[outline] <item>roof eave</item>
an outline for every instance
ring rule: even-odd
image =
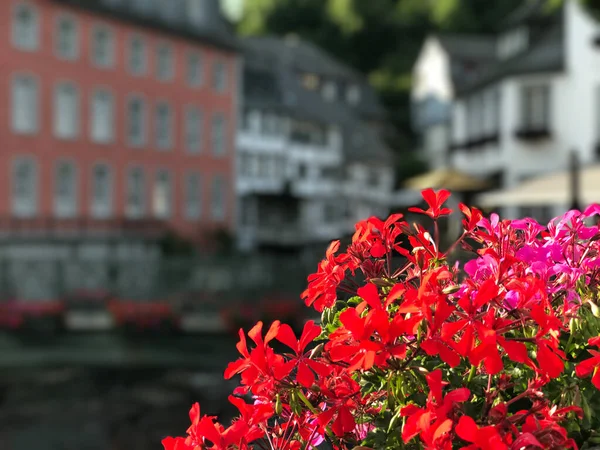
[[[125,10],[116,11],[107,7],[98,1],[90,2],[83,0],[52,0],[58,3],[104,15],[111,18],[146,28],[151,28],[155,30],[181,38],[192,40],[234,53],[241,53],[242,49],[237,38],[233,35],[225,37],[217,36],[208,30],[204,31],[193,31],[188,27],[175,27],[160,21],[153,18],[143,18],[135,14]]]

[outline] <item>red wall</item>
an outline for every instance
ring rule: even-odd
[[[12,48],[11,23],[16,0],[2,0],[0,4],[0,216],[10,216],[10,162],[19,155],[35,156],[38,166],[38,214],[49,218],[53,213],[53,188],[55,164],[58,159],[70,159],[76,162],[79,183],[78,202],[79,216],[88,216],[92,165],[97,162],[106,162],[111,166],[113,177],[113,217],[124,217],[125,178],[127,169],[134,164],[143,167],[147,189],[146,212],[151,219],[151,190],[157,168],[169,169],[172,177],[173,198],[171,226],[178,231],[189,236],[205,229],[226,227],[232,230],[235,200],[234,176],[237,81],[237,55],[218,48],[129,24],[112,18],[62,6],[49,0],[27,0],[36,6],[40,23],[40,48],[34,52],[25,52]],[[11,132],[11,77],[16,72],[31,72],[39,78],[40,127],[37,135],[19,136]],[[57,140],[53,135],[53,95],[55,83],[69,79],[78,87],[80,102],[80,137],[74,141]],[[100,145],[90,142],[89,133],[90,100],[94,87],[105,86],[113,93],[115,113],[115,142],[108,145]],[[65,11],[76,16],[79,33],[79,58],[74,61],[62,61],[54,55],[54,35],[57,16]],[[126,100],[131,93],[141,94],[146,99],[147,145],[143,150],[129,147],[126,140]],[[89,49],[92,25],[108,24],[113,32],[115,47],[115,66],[110,69],[98,69],[92,65]],[[152,133],[155,102],[166,99],[170,104],[174,115],[174,147],[169,151],[161,151],[156,148]],[[204,113],[203,148],[200,155],[186,154],[183,138],[183,107],[191,104],[199,106]],[[199,222],[189,222],[184,217],[183,174],[192,170],[201,173],[203,185],[202,217]],[[222,174],[228,182],[227,219],[221,223],[212,222],[210,216],[210,191],[213,174]],[[126,65],[128,39],[134,31],[145,39],[148,58],[146,74],[140,77],[129,74]],[[211,120],[213,112],[221,112],[226,115],[228,126],[228,154],[224,157],[213,157],[210,145]],[[156,80],[154,59],[156,44],[167,41],[171,46],[175,61],[175,76],[169,83]],[[188,87],[186,81],[186,54],[189,49],[200,51],[203,57],[204,83],[199,89]],[[227,64],[229,85],[227,92],[221,95],[212,89],[212,67],[216,57]]]

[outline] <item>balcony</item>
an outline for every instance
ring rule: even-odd
[[[302,198],[323,197],[330,197],[338,194],[341,190],[341,186],[339,181],[321,178],[316,179],[308,178],[303,178],[292,181],[291,185],[291,193],[295,196]]]
[[[461,143],[454,143],[449,146],[449,153],[452,153],[460,151],[476,151],[480,149],[489,145],[498,145],[500,141],[499,133],[495,132],[480,137],[474,138],[469,139]]]
[[[541,127],[523,126],[515,131],[515,137],[520,140],[533,143],[545,140],[551,138],[551,133],[549,127],[545,126]]]
[[[237,193],[240,195],[260,194],[265,195],[269,195],[280,194],[284,192],[286,187],[286,182],[283,177],[269,178],[254,176],[246,176],[239,174],[236,183]]]
[[[286,144],[286,140],[284,136],[277,136],[261,134],[262,133],[251,132],[244,130],[239,130],[237,137],[237,147],[240,149],[252,152],[253,150],[265,153],[281,153],[284,151]]]
[[[0,217],[0,238],[29,237],[53,238],[74,237],[99,237],[132,236],[147,238],[158,238],[165,235],[169,230],[169,224],[164,221],[153,219],[131,219],[122,217],[106,219],[97,219],[89,217],[65,218],[57,218],[51,217],[20,218],[12,217]]]

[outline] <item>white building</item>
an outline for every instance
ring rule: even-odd
[[[427,41],[415,67],[417,81],[414,88],[415,112],[420,122],[426,151],[433,156],[434,164],[445,164],[468,174],[496,179],[500,188],[511,188],[531,177],[568,168],[570,152],[576,150],[582,163],[586,165],[598,160],[600,136],[600,48],[598,44],[600,26],[577,0],[567,0],[564,5],[550,12],[545,6],[547,2],[534,0],[527,2],[504,22],[501,33],[493,38],[494,59],[472,56],[480,62],[468,81],[451,70],[462,59],[446,49],[434,36]],[[531,215],[543,221],[570,205],[553,204],[530,208],[507,208],[504,212],[507,216]],[[431,98],[439,99],[452,114],[444,117],[445,128],[436,123],[426,106]],[[473,37],[472,44],[485,42],[479,37]]]
[[[243,117],[237,139],[238,161],[237,188],[240,205],[238,233],[240,248],[251,249],[260,247],[298,249],[321,244],[352,233],[355,222],[371,215],[383,216],[388,214],[394,186],[394,170],[390,153],[383,142],[384,112],[373,91],[361,76],[333,59],[315,46],[295,38],[247,38],[245,46]]]

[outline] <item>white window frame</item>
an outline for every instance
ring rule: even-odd
[[[55,84],[54,94],[53,117],[53,126],[54,136],[60,139],[69,140],[75,139],[79,136],[80,128],[80,99],[78,87],[72,81],[63,81]],[[72,109],[68,114],[61,110],[61,90],[65,88],[71,88],[74,95]],[[67,119],[70,123],[67,124]]]
[[[37,77],[28,73],[18,73],[13,75],[11,83],[11,128],[15,134],[31,135],[35,134],[39,131],[40,117],[40,92],[39,81]],[[21,80],[31,82],[32,91],[27,94],[32,96],[28,100],[31,104],[25,107],[20,99],[16,99],[17,93],[17,85]],[[17,112],[23,115],[23,118],[20,118]],[[19,110],[16,108],[25,108]]]
[[[157,149],[164,151],[171,150],[174,144],[174,135],[173,131],[174,117],[174,113],[173,108],[169,102],[165,101],[160,101],[156,103],[154,112],[155,128],[155,144]],[[166,107],[167,114],[165,130],[167,134],[164,138],[160,135],[161,127],[161,114],[160,112],[162,107]]]
[[[60,160],[55,164],[54,171],[54,188],[53,193],[54,213],[55,217],[64,218],[71,218],[76,217],[78,209],[78,177],[77,168],[74,161],[70,160]],[[62,193],[61,185],[60,183],[65,181],[61,179],[60,174],[61,168],[66,166],[70,167],[72,179],[67,187],[67,194]]]
[[[218,60],[213,62],[213,72],[212,76],[213,80],[213,87],[214,91],[220,94],[224,94],[228,91],[229,85],[228,68],[226,62]]]
[[[156,66],[155,68],[156,72],[156,78],[160,81],[164,82],[168,82],[173,80],[175,75],[175,54],[171,45],[167,43],[163,42],[156,46],[155,60]],[[165,61],[162,57],[166,55],[167,59]],[[167,64],[163,67],[163,63]],[[166,53],[161,53],[166,50]],[[162,72],[164,68],[165,72]]]
[[[166,169],[158,169],[155,174],[152,190],[152,211],[154,218],[162,220],[167,220],[171,218],[173,214],[173,178],[171,172]],[[160,184],[159,186],[160,179],[162,175],[166,175],[166,182],[167,192],[163,194],[159,193]],[[159,199],[157,195],[166,195],[165,199]],[[157,202],[164,202],[162,205]],[[159,210],[164,207],[164,210]]]
[[[218,157],[225,157],[228,153],[228,136],[227,129],[228,127],[227,118],[224,113],[214,113],[212,117],[211,126],[211,148],[213,156]]]
[[[100,69],[110,69],[114,67],[115,63],[115,39],[113,30],[108,26],[104,24],[96,24],[91,28],[90,55],[94,66]],[[105,32],[107,37],[106,61],[99,61],[97,53],[96,55],[98,33]]]
[[[54,42],[54,48],[56,57],[62,60],[69,61],[78,60],[80,52],[79,25],[75,17],[69,14],[61,14],[57,16],[55,23]],[[62,24],[69,21],[73,27],[73,38],[69,45],[67,51],[61,48],[61,38]]]
[[[36,7],[31,2],[21,1],[14,5],[11,18],[11,33],[12,43],[14,47],[22,51],[27,51],[31,52],[39,50],[40,45],[40,26],[41,22],[40,15]],[[32,19],[32,30],[25,30],[25,35],[31,33],[26,42],[22,42],[21,34],[24,30],[20,30],[19,27],[22,26],[17,19],[19,14],[23,10],[27,10],[31,13]]]
[[[20,156],[12,161],[11,170],[11,208],[12,216],[20,218],[30,218],[37,216],[38,206],[38,198],[39,174],[37,162],[34,158],[27,156]],[[22,198],[18,198],[18,189],[16,185],[17,181],[16,177],[18,168],[22,164],[26,164],[30,166],[32,179],[28,181],[29,185],[25,188],[30,191]],[[25,198],[27,196],[30,198]]]
[[[142,76],[147,73],[148,65],[148,47],[142,35],[134,34],[129,37],[128,43],[127,60],[127,67],[130,74],[134,76]],[[134,63],[134,46],[136,42],[141,44],[141,56],[140,67],[136,67]]]
[[[521,91],[521,126],[526,129],[549,129],[551,125],[552,89],[549,82],[543,82],[534,84],[532,83],[523,85]]]
[[[337,84],[333,81],[328,81],[324,83],[322,90],[322,94],[324,99],[329,102],[333,102],[337,100],[338,96],[338,88]]]
[[[132,166],[127,170],[125,177],[125,216],[131,219],[139,219],[144,217],[146,213],[147,196],[146,183],[146,175],[142,166]],[[136,173],[140,175],[139,186],[134,185],[133,177]],[[136,197],[139,201],[135,202],[131,201]]]
[[[106,88],[100,87],[96,87],[91,94],[90,109],[90,138],[94,143],[103,144],[109,144],[115,141],[115,105],[114,96],[112,92]],[[97,117],[97,111],[95,105],[96,105],[97,97],[102,94],[106,94],[109,101],[108,106],[109,110],[107,114],[107,122],[104,126],[108,129],[106,136],[100,136],[100,130],[102,127],[97,122],[102,119]]]
[[[360,102],[361,98],[361,91],[359,86],[355,84],[351,84],[346,90],[346,100],[348,104],[352,105],[356,105]]]
[[[204,83],[204,59],[203,54],[199,51],[190,51],[187,53],[186,66],[186,78],[187,82],[190,87],[197,88],[201,87]],[[194,73],[191,68],[195,66]]]
[[[113,196],[114,192],[113,183],[113,172],[109,164],[102,162],[97,162],[91,167],[92,173],[90,179],[91,184],[90,189],[91,198],[90,199],[90,214],[93,218],[100,219],[106,219],[111,217],[113,213]],[[99,200],[96,187],[96,170],[101,167],[104,167],[107,171],[107,185],[102,189],[106,190],[106,198]]]
[[[126,125],[127,141],[130,147],[137,148],[141,148],[147,145],[147,128],[148,112],[147,103],[143,95],[137,94],[133,94],[128,97],[126,108]],[[136,100],[141,105],[140,132],[139,136],[134,136],[131,132],[133,123],[131,106]]]
[[[202,199],[203,195],[202,182],[202,175],[198,172],[187,172],[184,178],[184,184],[183,188],[184,192],[184,214],[186,219],[192,221],[196,221],[200,219],[202,215]],[[195,194],[191,196],[192,190],[195,190]]]
[[[199,106],[187,105],[184,112],[184,140],[187,153],[192,154],[198,154],[202,153],[204,129],[204,115],[202,110]]]

